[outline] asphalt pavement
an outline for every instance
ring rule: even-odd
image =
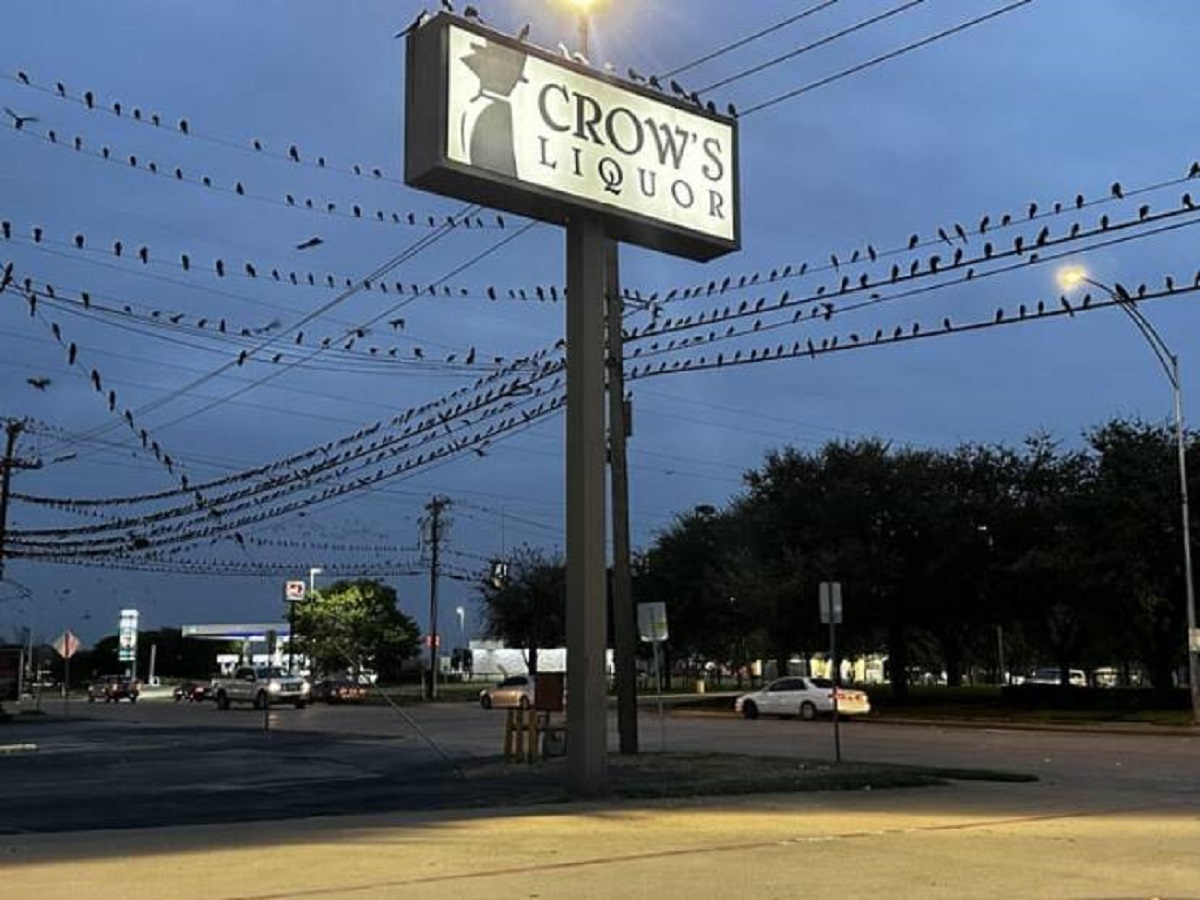
[[[430,891],[485,897],[795,897],[829,893],[899,897],[1200,897],[1200,739],[1185,736],[1089,734],[848,723],[841,736],[848,759],[1016,769],[1040,776],[1034,784],[963,783],[909,790],[692,799],[663,802],[599,802],[513,807],[500,795],[477,790],[471,808],[447,808],[445,797],[461,780],[441,755],[467,770],[488,766],[499,749],[503,715],[460,704],[434,704],[400,712],[380,707],[273,711],[271,732],[262,732],[262,713],[163,703],[79,708],[75,715],[0,726],[0,745],[37,747],[0,754],[0,880],[7,897],[427,897]],[[661,733],[655,716],[641,717],[643,749],[740,752],[827,760],[832,753],[830,723],[669,716]]]

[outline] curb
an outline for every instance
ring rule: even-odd
[[[1134,736],[1167,736],[1200,738],[1200,726],[1159,726],[1143,723],[1120,724],[1116,723],[1075,724],[1071,723],[1039,723],[1004,720],[938,719],[906,718],[872,715],[853,717],[855,724],[953,728],[962,729],[1029,731],[1046,731],[1066,733],[1092,733]],[[670,716],[702,718],[741,718],[731,710],[689,709],[665,709]]]

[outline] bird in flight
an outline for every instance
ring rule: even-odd
[[[314,248],[324,243],[323,239],[318,236],[314,236],[296,245],[296,250],[304,250]]]
[[[36,389],[44,392],[52,382],[50,378],[46,377],[32,377],[26,379],[27,384]]]
[[[13,119],[14,129],[21,130],[26,123],[39,121],[35,116],[24,116],[20,115],[5,105],[4,109],[5,113]]]

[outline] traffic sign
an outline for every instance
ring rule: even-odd
[[[842,595],[840,582],[821,582],[819,586],[819,603],[821,620],[822,624],[842,624]]]
[[[56,652],[64,659],[69,659],[77,653],[81,645],[80,639],[68,629],[56,638],[52,645]]]
[[[669,632],[666,605],[662,602],[637,603],[638,628],[641,640],[645,642],[658,642],[668,640]]]
[[[285,591],[285,597],[288,602],[295,602],[304,601],[306,594],[306,584],[302,581],[294,580],[286,582]]]

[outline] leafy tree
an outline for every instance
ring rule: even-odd
[[[382,680],[396,680],[403,661],[416,657],[420,651],[420,631],[415,621],[400,610],[395,589],[379,582],[367,579],[336,582],[295,607],[296,647],[309,657],[317,671],[353,670],[356,677],[362,669],[374,669]]]
[[[1102,607],[1107,645],[1125,647],[1127,656],[1143,661],[1157,690],[1169,690],[1174,669],[1184,660],[1185,589],[1176,449],[1174,431],[1137,421],[1112,421],[1089,433],[1088,439],[1095,456],[1092,474],[1081,509],[1088,537],[1089,580],[1094,604]]]
[[[507,579],[495,584],[489,576],[478,583],[478,590],[484,604],[485,630],[489,637],[503,640],[508,646],[526,649],[528,668],[534,675],[538,670],[538,648],[564,645],[566,635],[566,596],[565,563],[559,554],[549,555],[539,549],[523,546],[514,552],[509,561]]]

